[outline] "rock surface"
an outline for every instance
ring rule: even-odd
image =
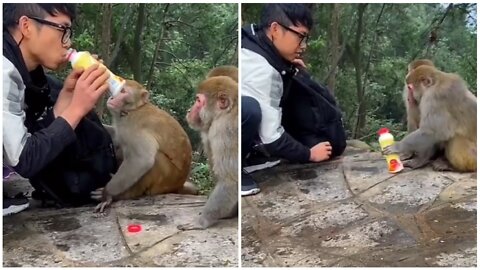
[[[71,267],[75,266],[94,267],[102,267],[141,266],[145,267],[174,266],[192,267],[197,266],[208,267],[212,266],[233,267],[238,266],[238,234],[237,219],[222,220],[218,225],[203,231],[198,230],[182,232],[177,229],[177,225],[193,220],[199,213],[206,200],[204,196],[168,194],[136,200],[116,202],[106,215],[93,214],[94,206],[88,207],[58,209],[48,208],[40,208],[33,199],[30,208],[17,214],[3,218],[3,267],[21,267]],[[4,182],[4,190],[11,194],[31,188],[27,180],[18,179]],[[127,227],[132,224],[139,224],[143,227],[140,232],[134,233],[128,232]]]
[[[325,163],[302,165],[282,165],[254,173],[253,177],[258,181],[262,192],[256,195],[242,198],[242,267],[275,267],[286,266],[309,267],[336,267],[359,266],[363,267],[390,266],[412,267],[417,266],[441,266],[476,267],[476,208],[476,173],[433,172],[430,166],[416,171],[407,169],[396,175],[386,172],[386,163],[381,154],[349,147],[343,157]]]

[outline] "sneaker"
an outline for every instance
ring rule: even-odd
[[[264,155],[258,152],[253,152],[249,154],[248,154],[245,161],[244,171],[247,173],[252,173],[252,172],[268,168],[273,167],[277,165],[281,162],[281,160],[277,158],[264,156]]]
[[[241,180],[241,196],[246,196],[258,194],[260,191],[260,189],[255,181],[252,176],[244,171],[242,171]]]
[[[20,193],[13,197],[9,197],[5,194],[4,193],[3,202],[3,216],[5,216],[21,212],[22,211],[29,207],[29,201],[25,196],[24,194]]]

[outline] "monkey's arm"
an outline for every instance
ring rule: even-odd
[[[123,150],[124,159],[117,172],[112,178],[105,188],[106,193],[112,196],[117,196],[124,192],[133,186],[145,173],[151,169],[154,164],[157,150],[158,150],[158,144],[153,137],[147,134],[138,134],[139,138],[124,147]]]
[[[406,167],[417,168],[421,167],[425,165],[429,162],[431,157],[434,155],[436,148],[436,141],[433,135],[425,132],[421,129],[418,129],[413,132],[407,135],[405,138],[391,146],[385,148],[383,152],[386,155],[394,153],[399,153],[403,155],[409,155],[416,152],[415,158],[405,161],[404,164]]]
[[[418,129],[404,137],[402,140],[384,149],[383,154],[401,153],[422,152],[426,149],[433,148],[436,142],[434,136],[425,132],[421,129]]]

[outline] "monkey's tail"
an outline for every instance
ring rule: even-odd
[[[197,195],[199,194],[199,190],[197,186],[194,183],[187,181],[184,185],[177,193],[180,194],[184,194]]]

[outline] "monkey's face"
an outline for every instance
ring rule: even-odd
[[[107,106],[109,110],[113,113],[119,113],[125,110],[125,112],[134,110],[147,103],[148,101],[148,92],[143,88],[138,89],[132,87],[127,84],[119,93],[115,96],[110,97],[107,101]]]
[[[199,130],[202,128],[202,121],[201,116],[200,118],[201,113],[206,105],[206,96],[203,94],[197,94],[195,100],[194,104],[192,106],[187,112],[186,119],[189,125],[192,129]]]
[[[436,81],[435,77],[437,72],[438,72],[435,67],[426,65],[422,65],[412,70],[407,76],[406,79],[406,83],[409,91],[418,103],[427,91],[432,90],[436,87]]]

